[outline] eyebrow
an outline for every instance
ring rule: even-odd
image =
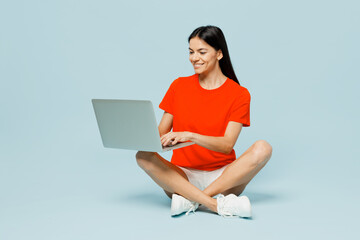
[[[198,49],[198,51],[203,50],[208,50],[205,48],[202,48]],[[190,48],[189,46],[189,50],[193,50]]]

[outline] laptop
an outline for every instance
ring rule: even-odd
[[[94,110],[102,141],[104,147],[144,151],[159,152],[165,152],[171,150],[188,146],[194,144],[193,142],[184,142],[169,146],[162,146],[155,116],[153,105],[150,100],[126,100],[104,99],[92,99],[92,103]]]

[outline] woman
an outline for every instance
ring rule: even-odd
[[[239,196],[253,177],[261,170],[271,157],[272,147],[264,140],[257,141],[237,159],[233,149],[242,128],[250,126],[250,95],[247,89],[240,85],[234,72],[230,59],[225,38],[220,28],[213,26],[206,26],[195,29],[188,39],[189,45],[189,59],[195,70],[195,74],[188,77],[181,77],[172,82],[159,107],[165,111],[158,127],[163,146],[173,145],[179,142],[191,141],[196,144],[174,150],[171,163],[157,153],[139,151],[136,155],[137,163],[165,192],[172,199],[171,210],[172,216],[187,212],[195,211],[200,204],[223,216],[230,216],[251,217],[251,208],[249,199],[245,196]]]

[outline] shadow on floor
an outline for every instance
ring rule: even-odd
[[[161,194],[161,192],[141,192],[137,193],[133,192],[134,193],[128,193],[125,195],[121,195],[116,197],[115,201],[120,202],[125,202],[133,204],[151,205],[155,205],[163,207],[167,207],[167,208],[171,206],[171,199],[167,197],[165,193]]]
[[[284,196],[278,193],[257,192],[251,191],[246,191],[246,190],[239,196],[243,195],[247,196],[250,200],[252,204],[256,203],[269,202],[281,200],[285,197]]]
[[[124,202],[132,204],[153,205],[151,206],[171,207],[171,199],[166,196],[165,193],[155,191],[153,192],[132,192],[125,195],[119,195],[115,197],[115,202]],[[270,193],[262,192],[246,191],[246,189],[242,195],[248,196],[252,204],[262,203],[265,202],[280,201],[284,199],[284,196],[278,193]]]

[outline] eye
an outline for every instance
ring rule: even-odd
[[[193,52],[189,52],[189,54],[193,54]]]
[[[200,52],[201,55],[202,53],[202,55],[207,53],[205,52]]]

